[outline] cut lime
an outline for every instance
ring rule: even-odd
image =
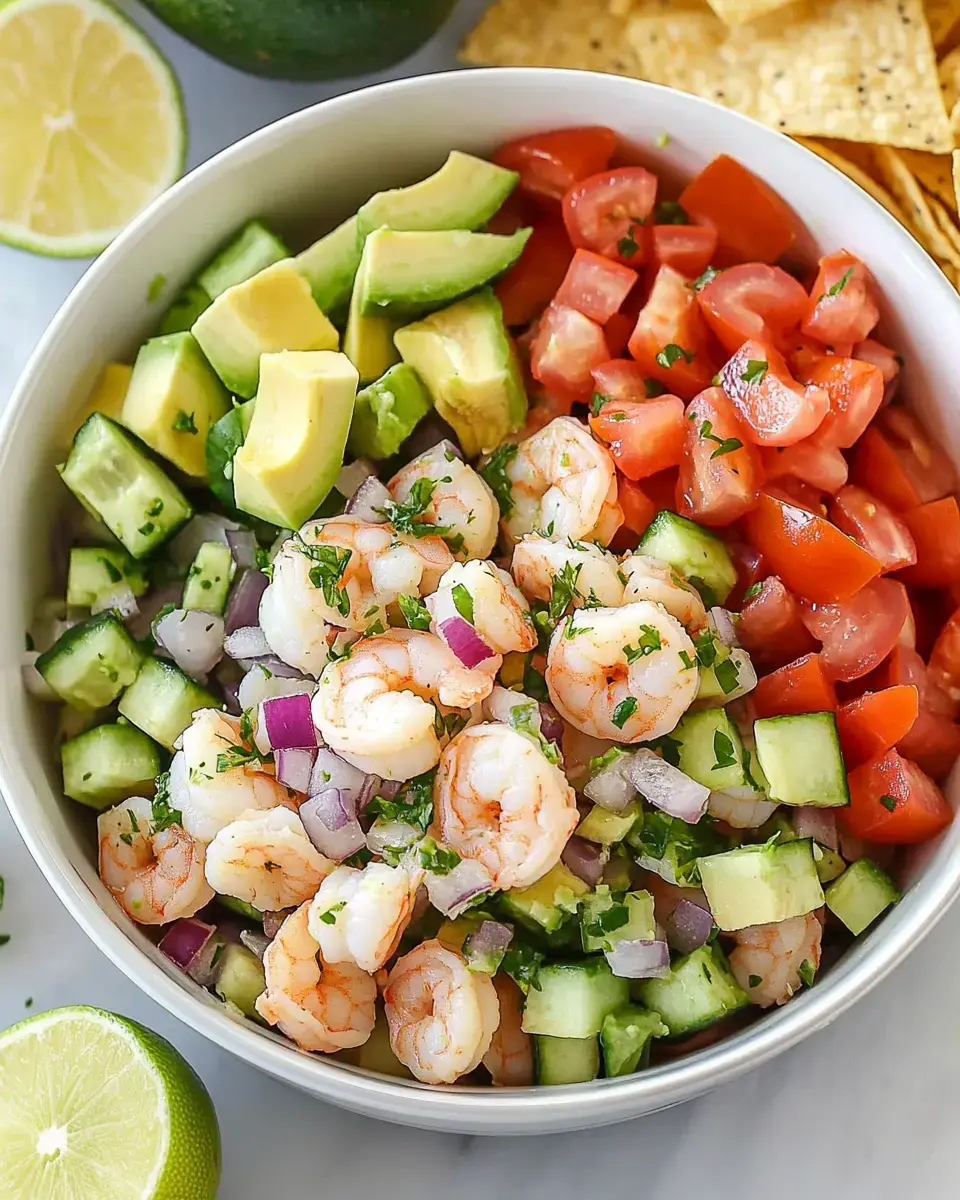
[[[153,44],[122,15],[101,0],[8,0],[0,6],[0,241],[43,254],[59,256],[85,256],[99,252],[138,211],[168,187],[182,171],[186,131],[177,81]]]
[[[28,1018],[0,1035],[0,1195],[6,1200],[214,1200],[220,1175],[220,1140],[216,1117],[210,1098],[194,1071],[169,1043],[135,1022],[93,1007],[66,1007]]]

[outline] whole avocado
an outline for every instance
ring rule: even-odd
[[[408,57],[442,26],[457,0],[145,0],[147,7],[182,36],[220,60],[249,73],[288,80],[323,80],[379,71]]]

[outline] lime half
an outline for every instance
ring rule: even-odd
[[[189,1065],[168,1042],[135,1022],[92,1007],[66,1007],[29,1018],[0,1035],[0,1195],[6,1200],[214,1200],[220,1175],[220,1141],[216,1116],[207,1092]]]

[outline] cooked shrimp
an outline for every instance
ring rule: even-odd
[[[522,593],[529,599],[550,603],[557,581],[570,580],[570,607],[580,607],[587,603],[617,608],[624,600],[624,583],[615,556],[594,543],[551,541],[537,533],[522,538],[515,547],[511,567],[512,574]]]
[[[152,801],[136,796],[98,815],[99,876],[127,914],[136,922],[147,925],[160,925],[193,915],[212,900],[214,894],[204,878],[205,847],[175,823],[154,833]]]
[[[801,968],[813,975],[820,965],[822,925],[815,911],[782,922],[748,927],[731,934],[738,944],[729,955],[730,966],[739,984],[748,994],[752,1002],[762,1007],[785,1004],[800,987],[802,981]]]
[[[565,720],[591,736],[622,743],[643,742],[670,732],[695,698],[699,682],[693,643],[678,621],[657,604],[642,600],[617,608],[579,609],[555,630],[548,651],[545,677],[551,701]]]
[[[394,628],[383,635],[362,640],[349,658],[334,661],[325,669],[313,700],[313,717],[327,745],[353,765],[386,779],[407,780],[431,768],[439,757],[442,738],[442,715],[433,702],[452,709],[467,709],[483,700],[492,689],[494,678],[492,671],[464,667],[445,643],[431,633]]]
[[[573,417],[561,416],[521,443],[516,454],[505,468],[512,487],[513,508],[503,520],[502,526],[507,536],[515,540],[538,529],[550,531],[548,536],[561,540],[571,537],[575,540],[588,539],[607,544],[622,522],[622,510],[617,502],[617,488],[613,460],[608,450],[593,439],[588,429]]]
[[[626,585],[624,589],[624,604],[644,600],[660,604],[690,632],[695,633],[703,629],[707,624],[706,610],[700,594],[668,564],[654,557],[631,553],[622,560],[620,568],[626,578]]]
[[[334,864],[318,852],[310,840],[298,815],[285,807],[277,807],[265,812],[249,811],[220,831],[207,848],[206,861],[206,879],[217,893],[241,899],[261,911],[275,911],[301,904],[315,895],[323,880],[334,868]]]
[[[324,961],[317,943],[309,933],[308,924],[309,903],[304,903],[285,920],[263,956],[266,990],[256,1000],[256,1009],[268,1023],[277,1026],[303,1050],[333,1053],[362,1045],[369,1038],[375,1024],[377,987],[373,977],[350,963],[331,964]]]
[[[433,620],[430,628],[442,638],[441,627],[447,620],[464,616],[464,603],[468,607],[469,619],[481,639],[497,654],[529,650],[536,646],[537,638],[527,602],[506,571],[487,561],[474,560],[466,563],[455,563],[444,575],[437,590],[427,601]]]
[[[533,1083],[533,1054],[531,1037],[522,1030],[523,995],[520,989],[509,976],[501,973],[492,978],[499,1002],[500,1019],[489,1048],[481,1061],[490,1073],[494,1086],[527,1086]]]
[[[238,719],[215,709],[201,709],[194,714],[192,722],[182,735],[182,750],[175,755],[171,764],[170,785],[173,805],[182,812],[183,827],[193,837],[205,843],[211,842],[218,832],[249,810],[267,810],[290,802],[290,792],[274,776],[262,771],[259,757],[249,755],[250,747],[244,744]],[[232,760],[239,760],[240,766],[227,766]]]
[[[488,975],[469,971],[462,957],[434,940],[421,943],[398,961],[390,972],[384,995],[385,1010],[394,1054],[422,1083],[450,1084],[476,1068],[489,1048],[499,1020],[497,993]]]
[[[310,906],[308,928],[320,947],[325,962],[351,962],[371,974],[379,970],[395,951],[412,916],[416,894],[425,873],[418,868],[393,867],[373,861],[360,870],[346,866],[338,866],[322,883]]]
[[[489,870],[497,890],[525,887],[539,879],[558,862],[564,847],[578,820],[575,795],[560,768],[548,760],[531,739],[502,724],[483,724],[466,729],[451,741],[440,757],[434,792],[435,820],[443,841],[463,858],[478,860]]]
[[[390,480],[387,487],[396,502],[403,503],[409,501],[412,488],[420,478],[437,482],[420,520],[444,528],[451,539],[463,538],[462,549],[457,551],[457,556],[464,559],[486,559],[491,553],[497,540],[499,509],[495,496],[482,477],[455,452],[450,442],[444,441],[411,461]]]

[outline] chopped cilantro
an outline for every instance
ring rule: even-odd
[[[695,356],[694,352],[689,351],[674,343],[669,343],[655,355],[655,361],[663,368],[670,368],[682,358],[687,364],[691,362]]]
[[[574,564],[568,561],[553,579],[551,590],[551,596],[548,609],[550,618],[556,623],[564,614],[574,598],[583,599],[576,586],[583,564]]]
[[[663,735],[646,743],[649,748],[659,752],[663,760],[674,766],[679,766],[681,741],[668,735]]]
[[[751,600],[761,593],[763,586],[763,582],[759,581],[756,582],[747,589],[744,594],[744,602]]]
[[[398,604],[408,628],[423,631],[430,630],[431,617],[429,611],[424,603],[414,596],[402,594],[398,596]]]
[[[649,378],[645,378],[643,381],[646,398],[655,398],[663,395],[666,391],[665,386],[655,379]]]
[[[11,939],[10,935],[6,934],[0,934],[0,947],[7,945]]]
[[[699,292],[717,277],[721,272],[712,266],[708,266],[700,276],[689,285],[695,291]]]
[[[153,522],[148,521],[138,528],[138,533],[145,537],[153,533],[155,526]]]
[[[524,667],[522,685],[524,693],[537,700],[547,700],[549,695],[544,676],[528,660]]]
[[[638,702],[635,697],[629,696],[617,704],[612,715],[612,722],[617,728],[622,730],[626,723],[636,710]]]
[[[391,501],[381,509],[376,510],[392,524],[398,533],[416,537],[435,536],[442,536],[452,533],[448,526],[437,525],[424,520],[424,514],[432,501],[434,493],[439,483],[449,481],[449,477],[442,479],[419,477],[412,485],[405,501],[401,503]]]
[[[678,201],[670,200],[665,200],[656,204],[654,212],[654,223],[660,225],[690,225],[689,215]]]
[[[462,618],[472,625],[475,623],[475,614],[473,597],[464,585],[457,583],[451,588],[453,604],[456,610]]]
[[[736,764],[736,755],[732,740],[718,729],[714,735],[713,746],[716,761],[712,770],[719,770]]]
[[[99,556],[98,561],[102,564],[110,582],[117,583],[123,579],[123,575],[109,559],[104,556]]]
[[[602,938],[608,933],[625,926],[629,920],[629,911],[625,904],[614,904],[609,908],[600,912],[595,921],[591,922],[585,926],[584,930],[590,937]]]
[[[812,986],[816,972],[816,968],[813,962],[809,959],[805,959],[800,965],[798,969],[798,973],[803,983],[808,987]]]
[[[375,796],[367,806],[366,812],[372,815],[381,817],[388,822],[397,822],[408,825],[421,834],[425,833],[433,818],[433,786],[435,770],[420,775],[409,781],[398,793],[394,799],[389,800],[381,796]]]
[[[746,364],[746,368],[740,375],[741,380],[750,384],[759,383],[762,381],[769,369],[769,363],[765,360],[755,360],[749,359]]]
[[[716,663],[714,670],[717,681],[726,696],[731,693],[739,686],[739,669],[732,657]]]
[[[840,279],[828,288],[826,292],[822,293],[818,298],[818,303],[823,300],[829,297],[835,297],[843,291],[853,273],[854,267],[849,267]]]
[[[544,958],[543,954],[524,943],[513,940],[504,955],[501,965],[505,973],[511,977],[526,995],[532,987],[536,992],[542,990],[537,977]]]
[[[559,754],[555,745],[544,737],[539,728],[537,705],[531,701],[513,706],[509,713],[509,724],[516,731],[527,736],[536,742],[548,761],[555,764],[559,762]]]
[[[712,423],[706,420],[700,426],[699,435],[703,439],[717,443],[717,448],[710,454],[712,459],[731,453],[743,447],[742,441],[735,437],[723,439],[712,433]]]
[[[174,431],[192,434],[197,434],[198,430],[195,421],[195,414],[191,412],[188,414],[181,408],[177,413],[172,426]]]
[[[717,656],[717,648],[715,636],[709,629],[704,631],[694,639],[697,659],[702,667],[709,668],[715,664]]]
[[[591,398],[590,405],[591,412],[594,416],[598,415],[603,405],[610,402],[611,397],[598,391],[594,391]]]
[[[353,555],[352,549],[333,545],[308,544],[298,533],[296,549],[315,564],[309,571],[309,580],[312,585],[322,590],[325,603],[342,616],[348,616],[351,608],[350,599],[345,587],[339,586],[345,570]]]
[[[151,837],[175,825],[181,825],[183,820],[182,811],[172,808],[166,795],[159,792],[152,801],[151,812]]]
[[[513,509],[512,484],[506,469],[518,453],[518,445],[506,442],[494,451],[479,472],[496,497],[502,516],[507,516]]]
[[[158,516],[162,513],[164,506],[164,502],[159,498],[155,498],[145,510],[147,516],[152,517]]]
[[[879,797],[879,802],[887,811],[891,812],[895,811],[897,804],[896,798],[888,794],[885,794]]]
[[[436,875],[447,875],[460,863],[461,859],[457,853],[445,847],[438,846],[432,838],[424,838],[419,847],[418,856],[419,865],[426,870]]]
[[[622,257],[631,258],[639,251],[640,245],[635,236],[637,230],[642,223],[641,221],[635,224],[631,223],[628,228],[627,234],[619,239],[617,243],[617,251]]]
[[[346,907],[346,900],[336,902],[323,912],[315,912],[315,914],[321,922],[330,925],[335,925],[337,914]]]
[[[654,627],[646,625],[639,626],[641,632],[637,646],[626,645],[622,648],[628,664],[631,665],[639,659],[647,656],[660,649],[662,645],[659,633]]]
[[[748,984],[750,988],[755,988],[760,986],[763,981],[762,977],[751,973],[748,978]]]
[[[684,669],[692,669],[696,667],[696,660],[690,658],[689,654],[685,651],[680,651],[679,656],[684,666]]]

